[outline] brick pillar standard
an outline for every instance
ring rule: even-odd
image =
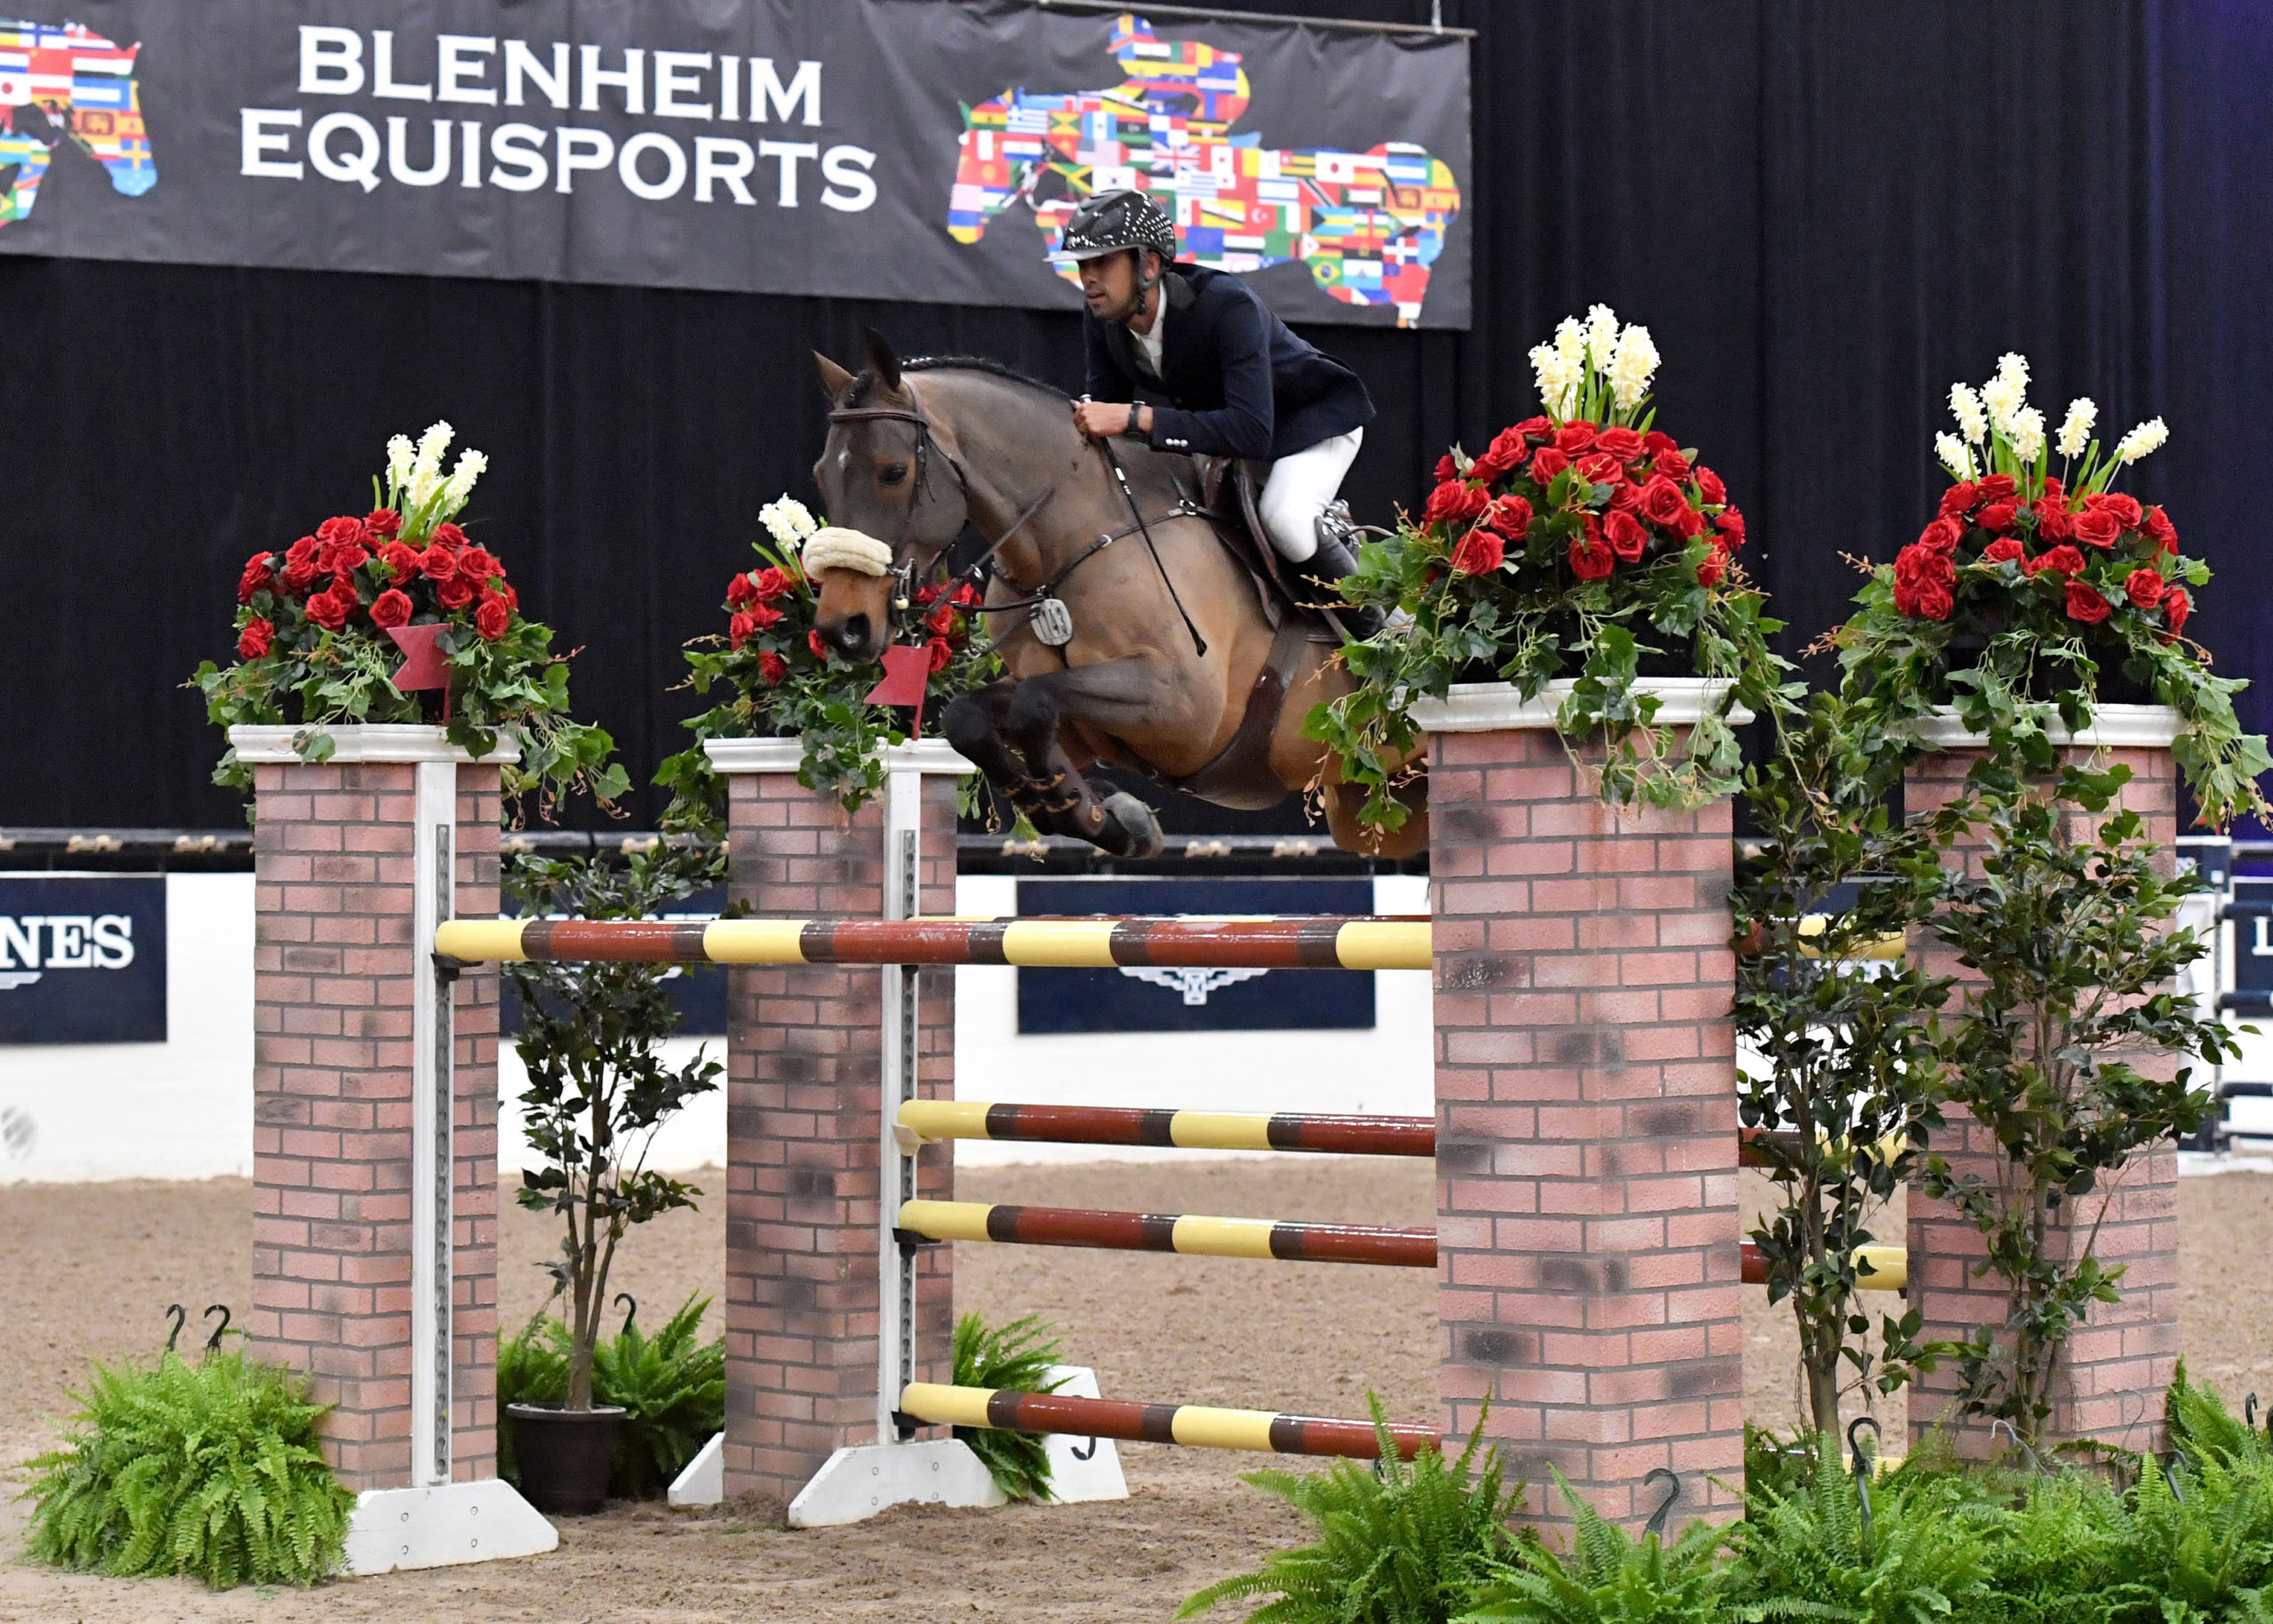
[[[2096,1306],[2068,1343],[2046,1428],[2052,1438],[2092,1438],[2149,1453],[2162,1447],[2162,1395],[2174,1375],[2179,1350],[2176,1145],[2166,1142],[2134,1156],[2114,1184],[2094,1249],[2103,1264],[2126,1265],[2120,1303]],[[1924,1339],[1962,1337],[1978,1325],[2002,1327],[2006,1294],[1997,1275],[1969,1276],[1986,1253],[1976,1229],[1949,1206],[1928,1200],[1914,1183],[1908,1192],[1909,1304],[1922,1312]],[[2177,781],[2170,747],[2178,718],[2163,707],[2104,705],[2086,743],[2099,742],[2103,764],[2127,764],[2134,774],[2115,807],[2140,812],[2165,875],[2173,871],[2177,832]],[[1936,749],[1910,767],[1905,777],[1905,812],[1912,818],[1930,814],[1957,796],[1984,741],[1941,717],[1926,737]],[[1987,1426],[1960,1422],[1952,1407],[1960,1382],[1952,1364],[1946,1362],[1912,1387],[1910,1432],[1913,1446],[1944,1422],[1962,1454],[1991,1454]],[[1994,1179],[1997,1147],[1969,1113],[1952,1110],[1948,1128],[1932,1142],[1957,1170]],[[2085,1232],[2099,1214],[2105,1186],[2074,1204],[2075,1228],[2061,1224],[2054,1240],[2055,1256],[2079,1256]],[[1920,932],[1919,949],[1929,974],[1970,977],[1930,932]],[[2067,820],[2071,839],[2092,839],[2100,820],[2077,812]],[[1983,844],[1969,841],[1952,849],[1977,877]],[[2091,749],[2065,750],[2069,761],[2091,759]]]
[[[878,966],[735,967],[729,982],[725,1495],[755,1491],[788,1502],[839,1446],[876,1442],[883,973]],[[834,798],[803,788],[795,776],[801,748],[793,739],[714,741],[710,754],[729,783],[730,898],[759,915],[880,917],[884,910],[883,796],[848,818]],[[954,757],[943,743],[927,741],[887,752],[887,760],[930,766],[923,780],[919,886],[923,915],[954,912]],[[915,1380],[948,1380],[953,1312],[950,1249],[938,1247],[922,1255],[915,1325]],[[924,1097],[953,1096],[954,970],[921,971],[918,1075]],[[953,1199],[952,1147],[941,1144],[923,1152],[920,1194],[928,1199]]]
[[[1550,725],[1559,691],[1526,705],[1503,685],[1464,685],[1420,715],[1429,733],[1437,1085],[1442,1425],[1465,1438],[1489,1398],[1488,1430],[1528,1488],[1527,1521],[1568,1525],[1569,1516],[1544,1469],[1552,1462],[1606,1518],[1638,1528],[1663,1493],[1642,1479],[1660,1466],[1682,1479],[1676,1519],[1741,1514],[1743,1403],[1730,890],[1730,807],[1723,800],[1685,815],[1606,808]],[[1696,719],[1701,684],[1665,682],[1665,722]]]
[[[427,796],[427,820],[453,825],[454,912],[488,916],[497,912],[499,766],[513,749],[472,764],[434,726],[336,727],[334,757],[321,765],[298,762],[289,727],[232,729],[232,741],[255,771],[257,914],[254,1303],[245,1323],[258,1354],[313,1375],[314,1397],[335,1406],[325,1423],[327,1454],[343,1482],[357,1490],[440,1481],[439,1441],[430,1435],[414,1468],[414,1008],[432,963],[414,925],[421,773],[443,772]],[[456,979],[450,1217],[453,1301],[447,1334],[448,1479],[465,1481],[495,1477],[497,1191],[496,979],[494,966],[470,967]]]

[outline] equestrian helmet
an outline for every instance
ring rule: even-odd
[[[1079,261],[1125,250],[1150,250],[1159,253],[1164,261],[1174,261],[1177,235],[1169,216],[1145,194],[1128,188],[1095,193],[1078,206],[1062,231],[1057,257]]]

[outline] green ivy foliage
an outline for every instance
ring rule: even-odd
[[[1060,1390],[1065,1378],[1050,1379],[1049,1369],[1062,1361],[1062,1343],[1038,1315],[1025,1315],[999,1327],[989,1327],[979,1314],[968,1312],[956,1322],[952,1343],[952,1381],[955,1386],[1049,1393]],[[1041,1436],[996,1429],[957,1427],[953,1430],[986,1468],[996,1487],[1010,1500],[1046,1501],[1052,1497],[1046,1439]]]
[[[216,1352],[193,1366],[169,1351],[154,1367],[96,1366],[64,1447],[33,1459],[26,1497],[35,1501],[27,1549],[36,1561],[114,1576],[188,1575],[220,1590],[242,1584],[312,1585],[339,1569],[353,1495],[335,1480],[319,1448],[317,1427],[326,1407],[306,1401],[306,1382],[236,1352]]]

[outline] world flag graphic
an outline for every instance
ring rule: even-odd
[[[140,107],[135,67],[139,44],[122,47],[75,23],[55,25],[0,19],[0,174],[7,177],[6,189],[0,193],[0,227],[30,215],[60,133],[105,167],[115,192],[138,197],[156,184],[157,175]]]
[[[1417,145],[1385,140],[1364,151],[1265,148],[1258,133],[1229,131],[1248,109],[1249,84],[1239,55],[1195,41],[1161,42],[1142,17],[1121,14],[1110,46],[1124,78],[1113,88],[1050,94],[1014,88],[967,109],[948,217],[949,235],[962,244],[979,242],[990,219],[1015,202],[1032,208],[1053,250],[1075,206],[1092,192],[1141,188],[1168,209],[1178,230],[1181,258],[1242,273],[1298,260],[1327,294],[1350,305],[1394,305],[1398,326],[1415,324],[1461,195],[1449,166]]]

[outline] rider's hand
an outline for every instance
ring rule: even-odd
[[[1125,403],[1076,400],[1072,405],[1077,424],[1083,433],[1092,438],[1106,438],[1121,434],[1128,431],[1132,416],[1141,408]]]

